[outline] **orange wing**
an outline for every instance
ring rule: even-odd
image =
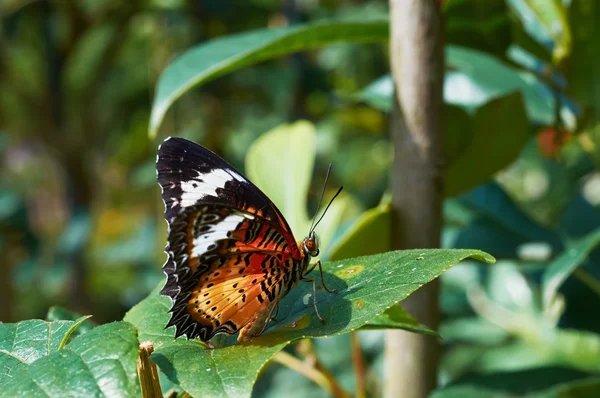
[[[163,292],[173,298],[172,316],[168,326],[176,325],[176,336],[182,335],[208,340],[218,333],[234,334],[243,328],[245,332],[240,334],[239,341],[261,332],[273,307],[295,284],[301,276],[303,259],[299,261],[292,256],[287,239],[275,228],[256,215],[229,208],[207,206],[187,212],[182,224],[186,226],[185,233],[171,229],[168,250],[177,266],[169,278]]]

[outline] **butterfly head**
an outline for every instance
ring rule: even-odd
[[[311,231],[308,236],[303,239],[302,244],[303,242],[303,247],[305,254],[310,256],[312,257],[316,257],[320,254],[319,249],[318,239],[315,232]]]

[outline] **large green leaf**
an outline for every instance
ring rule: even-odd
[[[551,368],[549,369],[540,369],[528,370],[520,372],[491,374],[440,389],[431,394],[431,398],[514,398],[518,397],[527,398],[592,398],[600,395],[600,378],[577,376],[573,380],[561,382],[560,373]],[[513,392],[513,383],[522,384],[518,392]],[[538,380],[545,384],[545,388],[536,388],[536,384],[540,384]]]
[[[60,321],[48,322],[41,320],[29,320],[16,323],[12,323],[0,324],[0,354],[4,359],[8,356],[26,364],[30,364],[35,361],[60,349],[71,334],[87,317],[82,317],[77,320],[71,321]],[[0,382],[2,379],[2,375],[0,375]]]
[[[549,244],[553,250],[557,251],[562,249],[561,241],[556,233],[537,223],[524,213],[497,182],[491,182],[480,186],[457,199],[455,204],[461,206],[468,215],[464,221],[470,223],[467,228],[463,228],[457,236],[453,244],[454,247],[478,247],[489,251],[495,255],[512,258],[518,257],[517,248],[521,245],[528,242],[544,242]],[[472,217],[471,221],[467,217]]]
[[[381,204],[377,207],[366,211],[357,219],[337,242],[330,252],[330,260],[337,260],[385,252],[391,250],[391,203],[389,199],[384,198]]]
[[[494,174],[514,161],[530,137],[528,130],[529,124],[525,115],[520,94],[514,93],[493,100],[478,109],[473,119],[473,133],[471,142],[448,166],[446,181],[446,196],[453,197],[489,180]]]
[[[221,336],[214,339],[215,349],[207,349],[197,341],[181,339],[173,341],[173,329],[162,330],[169,317],[167,310],[171,307],[168,298],[157,296],[157,290],[129,312],[124,318],[138,327],[141,339],[155,342],[156,350],[152,357],[166,375],[194,396],[225,396],[240,397],[249,396],[259,370],[274,354],[291,342],[306,337],[322,337],[342,334],[358,329],[370,321],[377,322],[377,316],[424,284],[432,280],[461,260],[470,257],[493,263],[493,258],[485,253],[475,250],[444,250],[426,249],[390,252],[382,254],[327,263],[323,265],[327,286],[339,291],[334,295],[319,289],[317,293],[317,303],[320,313],[327,321],[322,325],[315,315],[312,303],[312,284],[303,284],[293,289],[280,305],[278,320],[271,323],[265,334],[245,345],[236,344],[233,337]]]
[[[40,321],[27,321],[16,324],[14,338],[0,338],[1,343],[11,342],[21,346],[42,343],[52,344],[52,349],[46,349],[44,357],[38,355],[45,351],[35,347],[28,351],[25,346],[14,354],[7,354],[4,348],[0,352],[0,378],[2,386],[2,395],[7,397],[16,396],[41,397],[62,396],[139,396],[136,368],[138,345],[135,328],[127,322],[116,322],[98,327],[76,338],[62,349],[56,350],[56,339],[48,338],[49,334]],[[13,324],[0,325],[10,335]]]
[[[179,57],[162,73],[157,86],[151,117],[149,130],[151,137],[155,135],[168,109],[178,98],[191,89],[235,70],[275,57],[338,42],[371,42],[386,41],[388,37],[388,21],[354,22],[340,22],[324,22],[307,25],[298,25],[284,28],[264,29],[216,39],[202,44],[187,51]]]
[[[455,196],[487,181],[497,172],[514,161],[530,138],[529,127],[529,122],[525,113],[521,95],[516,92],[499,97],[490,97],[490,101],[478,108],[471,119],[456,109],[448,107],[450,121],[447,132],[448,138],[445,151],[448,163],[448,168],[446,182],[446,195],[450,197]],[[373,92],[368,92],[365,98],[377,98]],[[492,147],[494,152],[489,152]]]
[[[307,234],[312,220],[307,213],[307,199],[312,177],[316,153],[316,137],[314,125],[306,121],[300,121],[293,124],[280,126],[264,134],[253,143],[249,149],[246,159],[246,168],[249,179],[265,192],[268,197],[276,204],[285,217],[293,231],[296,238],[301,239]],[[326,216],[319,225],[318,229],[319,241],[322,248],[328,248],[334,233],[339,227],[344,213],[351,204],[351,198],[342,194],[331,205]]]
[[[542,277],[543,293],[544,306],[548,308],[551,304],[559,288],[570,275],[580,264],[584,262],[594,248],[600,244],[600,229],[597,230],[578,240],[567,246],[566,250],[562,252],[560,256],[546,269]]]
[[[595,0],[579,0],[571,3],[569,17],[573,35],[573,47],[567,77],[569,84],[569,91],[575,100],[594,109],[596,117],[600,116],[600,75],[598,71],[600,67],[600,33],[600,3]]]
[[[551,91],[534,76],[526,72],[519,71],[507,65],[490,55],[480,51],[454,46],[448,46],[446,50],[446,60],[449,70],[445,73],[444,88],[444,101],[449,104],[463,107],[468,110],[472,111],[493,99],[517,91],[522,94],[527,115],[529,119],[538,123],[548,125],[552,124],[555,118],[554,97]],[[393,82],[389,74],[372,83],[357,94],[357,98],[365,101],[378,109],[385,111],[390,111],[393,92]]]

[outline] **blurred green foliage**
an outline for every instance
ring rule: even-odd
[[[314,137],[317,157],[314,172],[308,168],[298,190],[312,215],[328,162],[334,163],[331,186],[345,185],[347,209],[331,239],[330,257],[339,258],[387,250],[388,227],[386,189],[392,153],[387,129],[393,86],[389,77],[386,43],[360,44],[345,42],[291,54],[281,48],[277,58],[243,65],[172,102],[155,140],[148,137],[153,94],[159,77],[179,54],[217,39],[252,30],[328,21],[386,21],[387,1],[161,0],[137,0],[128,2],[76,0],[54,1],[7,0],[0,3],[0,265],[0,322],[45,317],[49,307],[56,304],[93,316],[97,324],[119,319],[160,282],[166,229],[154,169],[157,142],[167,135],[186,136],[212,149],[255,178],[265,173],[251,170],[266,154],[246,154],[252,141],[281,124],[306,119]],[[596,314],[600,299],[600,250],[596,249],[600,222],[600,74],[600,5],[594,0],[549,1],[511,0],[443,0],[447,34],[447,71],[444,87],[449,175],[443,234],[444,247],[482,249],[502,260],[492,267],[476,263],[460,264],[442,277],[443,353],[437,398],[477,396],[574,396],[599,390],[600,318]],[[326,392],[294,371],[273,363],[264,370],[255,387],[255,396],[326,396]],[[355,388],[348,335],[315,341],[313,350],[348,392]],[[362,330],[359,334],[365,360],[367,393],[377,397],[382,386],[382,332]],[[73,320],[78,316],[55,309],[48,314],[48,321]],[[266,191],[276,197],[278,184],[296,184],[278,175]],[[306,214],[298,214],[298,225],[305,223]]]

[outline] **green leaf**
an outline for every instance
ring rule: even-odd
[[[559,64],[567,58],[571,52],[572,39],[570,25],[567,16],[567,8],[561,0],[525,0],[525,1],[545,28],[549,35],[554,41],[553,57],[556,64]]]
[[[71,336],[75,331],[81,325],[88,319],[92,317],[91,315],[86,315],[88,316],[83,316],[78,319],[74,321],[74,323],[69,329],[61,341],[58,348],[60,349],[64,348],[68,341]]]
[[[168,319],[169,299],[165,297],[158,297],[158,289],[128,313],[126,318],[138,327],[141,339],[154,341],[156,349],[152,358],[169,378],[192,395],[205,396],[229,396],[240,397],[249,396],[258,372],[273,355],[291,342],[306,337],[322,337],[343,334],[361,327],[426,283],[432,280],[461,260],[471,257],[482,261],[493,262],[494,258],[478,250],[446,250],[424,249],[391,252],[367,257],[362,257],[323,264],[326,284],[339,292],[331,294],[319,289],[317,293],[317,305],[322,316],[326,321],[322,325],[315,315],[312,302],[312,284],[302,284],[293,289],[280,304],[278,320],[271,323],[265,334],[244,345],[236,344],[233,337],[218,335],[213,341],[216,349],[206,349],[199,341],[180,339],[173,341],[173,329],[162,330]]]
[[[65,320],[78,321],[82,318],[81,314],[72,311],[60,306],[54,306],[50,307],[46,316],[46,320],[51,322]],[[97,326],[91,321],[88,319],[92,316],[86,316],[84,320],[80,322],[74,331],[74,337],[85,333]]]
[[[2,394],[6,396],[33,396],[37,397],[68,396],[75,394],[79,396],[139,396],[136,368],[138,345],[135,328],[130,324],[123,322],[116,322],[98,327],[67,344],[64,348],[29,362],[22,362],[15,367],[14,356],[9,356],[12,360],[5,361],[5,353],[0,358],[0,380],[2,384]],[[23,339],[30,342],[45,334],[40,331],[25,329],[29,331],[25,336],[22,331],[18,333],[19,342]],[[6,341],[0,337],[0,342]]]
[[[522,93],[528,119],[540,124],[549,125],[553,124],[555,118],[554,97],[551,91],[532,74],[514,69],[489,54],[479,51],[456,46],[447,46],[446,51],[446,59],[448,70],[445,75],[444,86],[444,103],[460,106],[467,110],[472,111],[495,98],[505,96],[516,91]],[[391,75],[386,75],[372,83],[357,94],[356,98],[364,101],[376,108],[386,112],[391,110],[392,97],[394,90]]]
[[[537,223],[524,213],[498,183],[491,182],[478,187],[456,200],[465,207],[479,220],[485,222],[486,229],[468,227],[460,232],[455,243],[456,247],[479,247],[496,253],[508,246],[514,246],[513,257],[517,257],[516,246],[528,242],[548,242],[554,251],[560,250],[562,245],[558,235],[553,231]],[[508,253],[503,257],[511,257]]]
[[[329,259],[336,260],[386,252],[391,249],[391,203],[389,199],[384,199],[378,207],[365,211],[350,227],[338,241],[331,250]]]
[[[246,167],[248,178],[264,192],[275,203],[285,216],[292,229],[295,233],[307,233],[310,223],[307,213],[306,202],[306,196],[310,187],[316,152],[315,128],[310,122],[300,121],[293,124],[280,126],[262,135],[250,146],[246,158]],[[277,156],[265,156],[271,153]]]
[[[478,109],[473,119],[473,128],[474,132],[470,143],[448,167],[446,181],[446,196],[455,196],[487,181],[497,172],[511,163],[517,158],[521,150],[530,138],[528,121],[523,109],[521,96],[518,92],[491,101]]]
[[[157,85],[149,129],[150,136],[154,137],[169,107],[181,96],[193,88],[238,69],[269,59],[338,42],[382,42],[388,39],[388,21],[354,22],[339,22],[324,22],[307,25],[297,25],[285,28],[265,29],[219,38],[202,44],[187,51],[179,57],[162,73]]]
[[[140,342],[151,341],[156,349],[167,343],[172,343],[174,333],[172,331],[166,331],[165,327],[170,317],[168,311],[172,305],[169,298],[160,295],[160,291],[164,285],[162,281],[150,294],[149,296],[129,310],[123,320],[136,326],[138,330],[138,337]]]
[[[581,0],[572,2],[569,13],[570,23],[573,28],[573,48],[568,70],[567,79],[569,83],[569,91],[575,100],[594,109],[597,119],[600,114],[600,90],[596,89],[600,86],[600,52],[600,41],[596,39],[600,36],[600,4],[595,0]]]
[[[399,305],[395,305],[387,309],[383,314],[378,315],[361,327],[361,330],[378,329],[400,329],[416,333],[430,335],[436,337],[442,337],[440,334],[424,325],[421,324],[409,314]]]
[[[505,374],[487,376],[490,379],[495,376],[494,384],[501,384],[495,388],[488,387],[477,383],[467,383],[449,386],[438,390],[432,393],[430,397],[435,398],[514,398],[518,397],[527,398],[591,398],[600,395],[600,378],[589,377],[582,380],[577,380],[561,383],[557,383],[553,386],[540,390],[532,390],[531,386],[521,394],[515,395],[506,385],[511,378],[520,377],[532,377],[525,371],[523,375]],[[544,376],[547,380],[553,376],[547,373]],[[484,383],[482,380],[478,383]]]
[[[314,125],[306,121],[300,121],[293,124],[280,126],[260,136],[250,147],[246,159],[246,168],[249,179],[262,190],[276,205],[283,214],[292,229],[296,238],[300,239],[308,233],[312,219],[307,215],[307,199],[312,177],[316,153],[316,138]],[[330,205],[327,215],[320,223],[318,229],[319,243],[322,248],[328,248],[333,235],[341,223],[346,209],[352,205],[350,197],[342,194]],[[277,156],[265,156],[265,154],[277,154]],[[325,209],[321,209],[320,217]]]
[[[59,350],[62,341],[72,331],[72,327],[76,325],[76,321],[62,321],[48,322],[40,320],[28,320],[17,323],[12,323],[0,324],[0,353],[15,358],[20,361],[29,364],[43,357]]]
[[[598,229],[582,238],[570,244],[561,254],[545,271],[542,277],[543,293],[544,307],[548,309],[555,297],[559,288],[570,275],[589,255],[592,250],[600,244],[600,229]]]

